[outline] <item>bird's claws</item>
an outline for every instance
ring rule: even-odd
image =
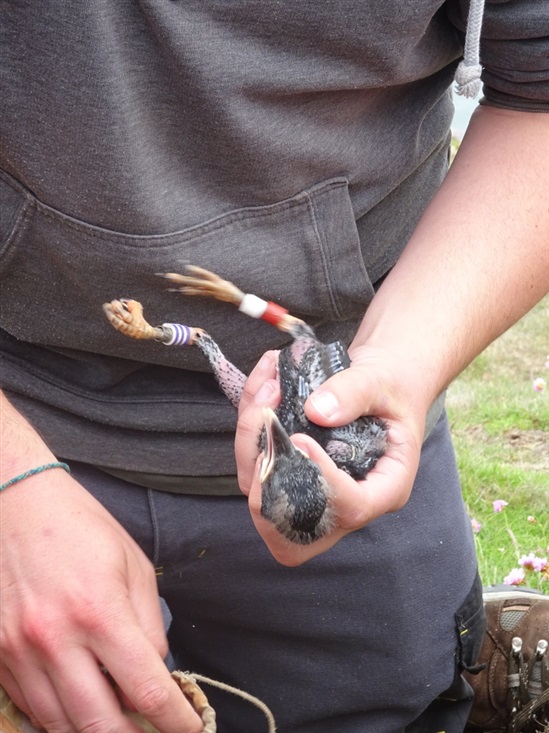
[[[138,301],[130,299],[115,299],[103,305],[103,309],[108,320],[115,329],[125,335],[135,339],[150,340],[162,340],[163,331],[161,327],[153,327],[146,321],[143,315],[143,305]]]
[[[188,295],[196,295],[214,298],[221,301],[230,303],[239,306],[244,295],[234,284],[207,270],[193,265],[187,265],[186,269],[189,274],[183,275],[176,273],[156,273],[160,276],[168,280],[176,286],[173,290]]]

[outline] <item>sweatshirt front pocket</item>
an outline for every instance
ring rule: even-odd
[[[205,328],[240,365],[249,365],[268,348],[278,348],[287,338],[262,322],[251,328],[246,318],[230,305],[171,293],[156,273],[184,271],[187,262],[215,271],[245,291],[277,302],[313,324],[354,319],[362,315],[374,291],[364,266],[346,179],[330,179],[275,204],[234,210],[184,230],[168,234],[134,235],[107,230],[72,218],[40,202],[18,184],[3,175],[0,185],[6,187],[13,212],[0,251],[0,326],[18,339],[55,348],[75,349],[142,361],[207,371],[201,355],[191,350],[166,349],[162,344],[134,342],[114,331],[103,315],[101,304],[114,298],[127,297],[142,301],[147,319],[154,324],[171,320]]]

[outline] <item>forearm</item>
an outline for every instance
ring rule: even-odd
[[[0,469],[0,485],[13,477],[37,466],[55,461],[55,457],[48,447],[28,422],[9,401],[4,393],[0,391],[0,450],[1,454]]]
[[[455,161],[444,183],[423,216],[406,249],[373,301],[354,340],[351,351],[364,344],[390,352],[409,376],[416,400],[426,407],[476,355],[538,302],[549,289],[549,210],[547,196],[549,189],[549,114],[513,112],[482,106],[475,114]]]

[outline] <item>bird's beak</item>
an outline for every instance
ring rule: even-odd
[[[264,457],[261,465],[260,476],[260,480],[262,484],[269,478],[274,468],[276,458],[282,453],[290,454],[298,450],[289,439],[288,435],[273,410],[269,408],[264,408],[265,442]]]

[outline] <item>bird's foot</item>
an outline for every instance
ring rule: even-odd
[[[148,323],[143,316],[143,307],[138,301],[126,299],[112,301],[103,305],[103,309],[109,322],[116,330],[129,337],[136,339],[161,341],[165,346],[178,346],[195,345],[209,361],[220,387],[233,405],[237,410],[246,378],[240,370],[228,361],[221,351],[218,345],[204,329],[176,323],[165,323],[160,326],[153,326]]]
[[[143,315],[143,307],[140,302],[129,299],[116,299],[103,305],[103,309],[108,320],[114,328],[125,335],[135,339],[156,340],[162,340],[163,332],[162,327],[153,327],[146,321]]]
[[[189,265],[185,268],[189,274],[185,275],[174,273],[159,273],[160,276],[166,278],[175,286],[172,290],[187,295],[196,295],[210,297],[239,306],[245,295],[234,284],[207,270],[194,265]]]
[[[202,329],[185,326],[181,324],[164,324],[160,326],[153,326],[147,322],[143,315],[143,307],[139,301],[128,299],[116,299],[102,306],[107,318],[113,327],[124,335],[134,339],[159,341],[167,345],[181,345],[194,344],[203,332]]]
[[[236,305],[240,311],[252,317],[263,320],[288,333],[295,339],[305,336],[314,336],[312,329],[302,320],[293,316],[284,308],[273,302],[264,300],[252,294],[245,294],[231,282],[224,279],[212,272],[194,265],[187,265],[188,276],[175,273],[158,274],[176,285],[171,290],[188,295],[196,295],[209,297]]]

